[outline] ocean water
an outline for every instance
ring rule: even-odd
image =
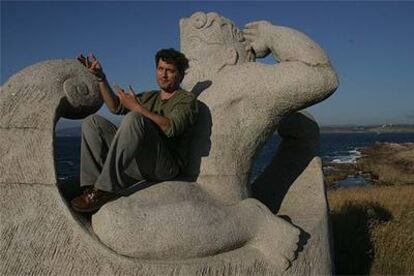
[[[74,136],[69,136],[61,137],[57,136],[55,142],[55,156],[56,172],[58,180],[63,181],[78,181],[80,165],[80,154],[81,138]]]
[[[359,149],[372,145],[378,142],[403,143],[414,142],[414,133],[379,133],[381,134],[373,133],[325,133],[321,135],[321,143],[319,154],[322,158],[323,161],[338,163],[351,163],[361,156]]]
[[[414,142],[414,133],[384,133],[380,134],[372,133],[322,133],[319,151],[319,155],[324,162],[343,163],[351,163],[356,161],[361,155],[359,150],[363,147],[373,145],[377,142],[390,142],[399,143]],[[55,151],[55,155],[57,166],[57,176],[60,181],[78,181],[80,158],[80,137],[58,137],[56,138]],[[264,146],[253,166],[251,175],[251,179],[257,177],[267,166],[276,152],[280,139],[278,135],[273,135]],[[362,179],[348,179],[344,185],[349,185],[352,181],[361,183]]]

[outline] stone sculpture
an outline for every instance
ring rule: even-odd
[[[246,246],[260,251],[268,262],[275,267],[285,269],[289,266],[289,262],[294,259],[294,255],[299,239],[299,230],[284,220],[273,215],[266,206],[254,199],[246,199],[235,205],[229,206],[224,206],[212,198],[201,189],[197,183],[168,181],[151,187],[107,205],[104,210],[94,215],[92,219],[92,224],[95,232],[103,242],[120,254],[144,259],[175,260],[183,260],[191,258],[211,256],[230,251]]]
[[[264,21],[249,23],[243,33],[229,20],[215,13],[198,12],[186,19],[180,20],[181,40],[181,50],[189,58],[190,68],[184,80],[184,86],[200,96],[198,98],[208,109],[201,118],[202,123],[194,132],[196,136],[192,150],[197,153],[190,164],[195,165],[186,172],[194,176],[203,188],[225,204],[235,203],[249,196],[248,175],[255,155],[269,136],[277,127],[279,121],[288,114],[323,100],[334,92],[338,84],[336,76],[325,53],[318,45],[305,35],[292,29],[273,25]],[[269,65],[251,61],[255,58],[265,57],[271,52],[278,64]]]
[[[53,141],[55,124],[59,117],[73,118],[82,118],[97,111],[101,106],[103,102],[99,94],[98,85],[92,76],[75,61],[71,60],[54,60],[33,65],[12,76],[1,88],[0,99],[0,147],[1,151],[0,170],[1,183],[17,183],[34,184],[39,183],[56,184],[56,179],[53,152]]]
[[[300,115],[284,122],[282,148],[270,167],[278,172],[285,172],[286,160],[292,172],[289,177],[280,174],[282,182],[269,172],[258,178],[253,187],[249,187],[248,176],[254,157],[283,117],[326,98],[337,88],[337,79],[327,57],[318,45],[303,34],[289,28],[274,26],[267,22],[250,23],[243,33],[229,20],[216,14],[198,12],[180,22],[182,51],[190,58],[190,69],[184,80],[185,87],[197,94],[201,107],[200,118],[195,128],[192,146],[192,161],[186,172],[186,180],[160,183],[134,194],[109,203],[93,216],[91,223],[66,209],[67,198],[59,196],[56,186],[43,184],[56,184],[53,159],[53,136],[54,124],[60,116],[81,117],[96,111],[102,103],[97,93],[96,83],[80,64],[71,60],[45,62],[28,68],[14,76],[1,87],[1,150],[3,154],[0,164],[1,216],[0,272],[6,274],[14,273],[65,274],[89,273],[96,274],[216,274],[286,273],[290,274],[329,273],[330,263],[327,235],[326,202],[324,197],[320,161],[314,159],[316,130]],[[253,62],[254,58],[263,57],[271,52],[280,63],[273,66]],[[299,238],[303,247],[303,232],[313,237],[301,255],[297,249]],[[268,207],[275,213],[288,216],[297,227],[272,213]],[[296,206],[296,197],[306,194],[310,197]],[[280,185],[285,190],[267,192],[267,187]],[[38,109],[26,110],[26,105],[37,103]],[[310,209],[313,218],[300,218]],[[28,243],[32,248],[22,252],[19,248]],[[255,199],[247,198],[252,195],[265,203],[267,207]],[[309,262],[317,260],[320,264],[311,266]],[[310,189],[318,191],[313,195],[306,192]],[[293,154],[286,159],[286,149]],[[289,269],[283,272],[296,257]],[[277,207],[271,204],[278,200]]]

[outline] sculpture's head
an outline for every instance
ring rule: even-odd
[[[64,93],[65,97],[63,98],[58,111],[62,117],[74,119],[85,117],[97,111],[101,107],[103,102],[99,92],[98,84],[94,76],[88,72],[86,68],[80,64],[77,60],[63,60],[61,61],[54,61],[58,69],[55,73],[58,77],[55,84],[57,90],[61,88]]]
[[[254,60],[254,53],[248,48],[248,44],[244,37],[242,32],[238,29],[232,21],[215,13],[196,12],[189,18],[184,18],[180,20],[180,28],[181,50],[189,60],[190,64],[189,74],[194,73],[194,71],[216,73],[226,66],[231,65],[240,64],[245,62]]]
[[[27,67],[14,75],[1,87],[0,100],[0,118],[0,125],[3,123],[9,126],[36,126],[42,124],[41,121],[52,121],[56,118],[63,117],[73,119],[82,118],[97,111],[102,105],[103,101],[99,92],[99,85],[95,78],[80,62],[75,59],[67,59],[65,60],[50,60],[38,63]]]

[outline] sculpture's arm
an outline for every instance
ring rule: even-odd
[[[329,60],[325,52],[321,49],[319,45],[306,35],[296,30],[286,27],[273,25],[266,21],[258,21],[249,23],[245,26],[244,35],[246,39],[255,53],[257,58],[262,58],[266,56],[271,52],[278,62],[299,61],[309,65],[316,65],[329,64]]]
[[[263,57],[271,53],[279,63],[269,66],[265,65],[256,71],[256,76],[260,75],[262,86],[266,91],[270,90],[272,97],[271,101],[275,101],[280,108],[280,114],[285,115],[284,111],[289,112],[304,108],[321,101],[329,96],[335,91],[338,86],[338,81],[337,76],[329,61],[328,57],[318,44],[304,34],[300,32],[287,27],[275,26],[268,22],[264,21],[260,21],[247,24],[243,34],[258,58]]]

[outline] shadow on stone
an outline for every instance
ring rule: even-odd
[[[123,196],[128,196],[143,189],[147,188],[158,183],[160,183],[159,181],[143,180],[140,181],[120,191],[119,194]]]
[[[336,274],[364,275],[369,274],[373,259],[375,254],[374,247],[371,240],[371,228],[378,223],[383,223],[392,220],[392,216],[390,212],[377,203],[366,202],[358,203],[348,202],[339,210],[332,213],[331,218],[333,229]]]
[[[280,218],[282,218],[292,224],[297,228],[300,230],[299,240],[297,244],[298,246],[297,250],[295,252],[295,259],[297,258],[300,253],[301,252],[303,251],[311,236],[311,235],[302,228],[296,224],[292,222],[291,218],[289,216],[285,215],[279,215]]]
[[[252,196],[266,205],[273,213],[277,213],[287,192],[293,183],[305,169],[313,158],[317,155],[317,149],[319,145],[319,128],[316,122],[306,113],[297,112],[289,116],[281,121],[279,127],[278,131],[282,139],[277,152],[268,166],[252,185]]]
[[[208,88],[211,86],[212,82],[211,80],[205,80],[207,81],[197,82],[197,83],[193,88],[191,91],[198,99],[198,96]]]
[[[62,197],[68,202],[72,199],[81,194],[81,190],[80,183],[79,175],[75,176],[77,177],[70,177],[67,179],[58,181],[57,185]]]
[[[182,177],[184,177],[189,181],[195,181],[197,178],[200,172],[201,161],[203,157],[208,157],[210,152],[211,146],[211,140],[212,118],[211,113],[209,108],[204,102],[198,101],[199,112],[197,122],[194,126],[192,132],[192,139],[190,148],[191,154],[189,155],[190,159],[187,167],[184,172]]]

